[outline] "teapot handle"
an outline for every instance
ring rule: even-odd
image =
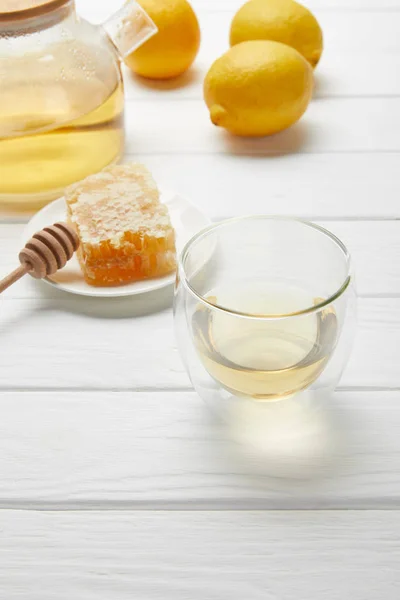
[[[115,13],[106,21],[102,25],[106,32],[113,42],[121,57],[124,58],[128,56],[155,34],[158,30],[156,26],[152,20],[140,5],[134,0],[128,0],[119,11]]]

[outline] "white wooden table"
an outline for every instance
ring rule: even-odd
[[[227,47],[228,26],[239,0],[195,0],[204,38],[196,67],[177,84],[136,83],[127,76],[128,157],[145,161],[159,182],[186,195],[214,219],[253,212],[304,216],[327,225],[347,243],[354,257],[360,298],[358,334],[353,354],[332,404],[345,438],[339,468],[317,481],[287,481],[252,475],[245,466],[229,460],[229,446],[188,381],[177,352],[173,335],[170,294],[145,302],[133,298],[116,303],[88,301],[54,292],[50,287],[27,280],[9,290],[0,302],[0,594],[1,600],[158,600],[267,600],[398,600],[400,596],[400,62],[400,0],[308,0],[324,29],[326,48],[317,75],[316,96],[301,123],[277,137],[255,141],[230,139],[210,124],[200,89],[207,66]],[[14,265],[23,223],[3,216],[0,226],[0,269],[5,273]],[[82,14],[95,20],[112,8],[111,0],[79,0]]]

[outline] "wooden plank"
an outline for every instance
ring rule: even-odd
[[[358,292],[363,296],[374,295],[387,295],[400,294],[400,221],[319,221],[320,224],[337,235],[347,246],[353,258],[357,281]],[[24,228],[24,224],[7,225],[0,225],[0,275],[10,272],[15,268]],[[37,296],[38,286],[32,284],[31,278],[27,278],[5,292],[5,297],[28,298]],[[256,214],[265,212],[265,199],[259,194],[251,202],[247,202],[247,209]],[[53,289],[48,286],[40,285],[40,291],[43,296],[54,297]],[[210,215],[218,218],[218,209],[216,205],[210,209],[215,213]]]
[[[11,391],[1,393],[0,448],[0,508],[71,509],[200,509],[239,509],[400,508],[400,456],[398,440],[400,424],[400,392],[341,392],[336,394],[324,410],[296,409],[296,420],[285,426],[292,409],[283,403],[281,421],[274,415],[274,428],[286,433],[265,453],[235,442],[233,430],[218,423],[194,392],[142,393],[100,392],[96,393],[34,392],[24,393]],[[265,420],[264,444],[272,439],[273,433],[268,427],[271,405],[264,405],[256,418]]]
[[[323,12],[318,16],[324,33],[324,52],[320,64],[315,72],[316,82],[315,95],[317,99],[329,97],[360,96],[383,96],[400,94],[400,78],[393,75],[400,71],[400,45],[397,33],[400,29],[400,12],[391,14],[390,19],[386,13],[334,12]],[[200,12],[199,17],[202,34],[202,44],[194,67],[183,76],[177,79],[159,82],[132,77],[128,69],[125,70],[126,95],[130,99],[141,99],[154,100],[162,102],[166,100],[199,99],[203,97],[203,80],[211,64],[228,49],[228,37],[233,11],[227,12]],[[374,43],[369,43],[372,38]]]
[[[0,327],[1,339],[0,354],[5,360],[0,368],[0,386],[13,387],[78,388],[87,386],[100,389],[105,386],[115,388],[154,388],[154,386],[187,387],[188,382],[175,347],[171,312],[164,309],[172,304],[172,288],[165,293],[118,299],[86,299],[55,292],[52,298],[39,298],[29,300],[3,299],[0,312]]]
[[[163,103],[136,102],[128,108],[127,119],[127,155],[154,154],[160,153],[171,154],[219,154],[264,156],[267,164],[267,156],[290,153],[369,152],[400,152],[400,115],[397,98],[366,98],[362,99],[348,98],[315,100],[301,121],[282,133],[265,138],[242,138],[230,135],[210,123],[208,111],[203,101],[197,100],[179,102],[179,111],[175,101],[166,99]]]
[[[173,190],[186,196],[213,219],[218,219],[252,213],[277,214],[304,217],[308,219],[361,218],[400,218],[400,179],[398,175],[398,155],[394,153],[383,154],[374,153],[370,154],[349,154],[305,155],[299,154],[265,157],[220,155],[217,161],[215,156],[199,155],[194,156],[157,154],[153,155],[133,155],[126,159],[143,161],[151,170],[160,186]],[[0,219],[4,222],[25,220],[29,217],[3,215]]]
[[[129,600],[133,598],[149,600],[219,600],[223,598],[257,600],[319,598],[334,600],[350,597],[355,600],[397,600],[400,582],[399,559],[400,520],[397,513],[377,511],[365,512],[307,513],[252,512],[214,513],[142,513],[119,512],[95,513],[45,513],[7,511],[0,513],[2,534],[0,542],[1,569],[0,582],[3,597],[10,600],[69,600],[74,597],[83,600]]]
[[[324,98],[373,96],[377,97],[400,96],[400,85],[398,77],[392,75],[400,70],[400,52],[393,53],[376,50],[373,54],[371,45],[371,55],[367,51],[364,55],[347,52],[335,52],[334,49],[327,50],[322,62],[315,74],[315,84],[314,99],[319,100]],[[212,53],[206,49],[202,51],[192,68],[178,79],[160,82],[141,79],[133,75],[128,69],[124,67],[126,97],[130,100],[141,100],[154,101],[162,103],[166,100],[203,99],[203,81],[212,63],[228,48],[224,47],[220,53]]]
[[[265,214],[297,215],[310,219],[339,218],[399,218],[400,179],[398,175],[398,154],[375,154],[349,154],[305,155],[297,154],[274,157],[250,157],[223,155],[218,157],[202,155],[195,156],[135,155],[127,158],[143,161],[151,169],[160,185],[184,194],[214,219],[218,219],[258,212]]]
[[[70,297],[59,293],[51,297],[26,299],[4,298],[0,306],[0,388],[39,389],[122,389],[136,390],[162,388],[188,388],[189,381],[181,362],[174,338],[172,312],[164,308],[172,303],[172,289],[167,294],[115,300]],[[359,302],[358,329],[353,353],[341,382],[341,386],[397,388],[399,384],[398,364],[395,359],[400,341],[400,298],[375,299],[361,298]]]

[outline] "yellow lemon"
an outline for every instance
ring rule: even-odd
[[[230,44],[233,46],[244,41],[253,40],[268,40],[277,41],[293,47],[305,57],[314,68],[318,64],[323,48],[323,38],[322,31],[317,20],[308,9],[293,0],[251,0],[241,7],[232,21],[230,33]]]
[[[190,4],[185,0],[139,0],[139,3],[152,19],[158,27],[158,32],[142,46],[125,59],[126,64],[137,74],[151,79],[168,79],[178,76],[189,68],[196,57],[200,44],[200,30],[197,18]]]
[[[304,113],[312,96],[313,84],[313,70],[304,57],[291,47],[277,42],[267,41],[249,41],[236,45],[214,62],[205,78],[204,87],[204,97],[210,112],[211,119],[214,124],[225,128],[235,134],[245,136],[266,136],[280,131],[294,124]]]

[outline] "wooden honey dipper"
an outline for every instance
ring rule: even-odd
[[[79,239],[73,228],[65,223],[57,223],[53,225],[45,228],[34,235],[20,252],[19,257],[21,266],[0,281],[0,294],[25,275],[28,274],[37,279],[42,279],[57,272],[65,266],[79,246]]]

